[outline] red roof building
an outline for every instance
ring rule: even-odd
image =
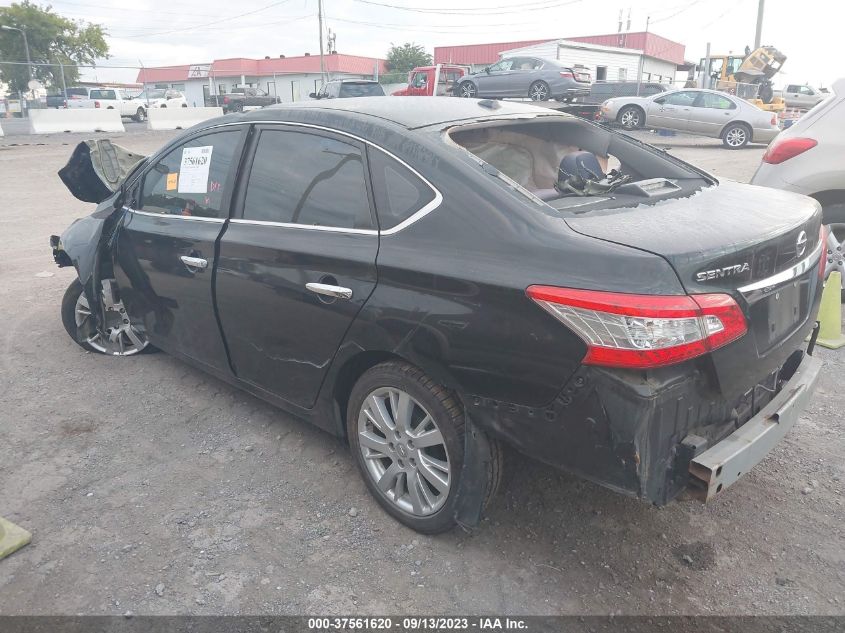
[[[680,65],[684,64],[685,46],[651,32],[631,32],[627,33],[614,33],[605,35],[570,37],[565,40],[620,48],[635,49],[643,52],[646,56]]]
[[[507,50],[521,48],[549,41],[554,38],[547,39],[504,42],[484,44],[434,47],[434,63],[439,64],[484,65],[489,65],[499,60],[500,53]]]

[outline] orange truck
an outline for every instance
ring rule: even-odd
[[[442,64],[437,65],[416,67],[408,73],[408,87],[391,93],[394,96],[450,96],[461,77],[469,73],[469,67],[465,66]]]

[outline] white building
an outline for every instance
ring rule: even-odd
[[[299,57],[285,57],[257,59],[239,58],[223,59],[208,63],[161,67],[144,68],[139,71],[137,81],[149,88],[171,88],[184,92],[189,106],[202,106],[209,95],[225,95],[237,87],[256,87],[284,102],[304,100],[321,86],[320,56],[307,54]],[[382,59],[332,53],[324,55],[324,64],[328,78],[362,78],[373,79],[385,71],[385,63]]]

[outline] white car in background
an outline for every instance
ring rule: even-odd
[[[136,105],[135,120],[145,120],[147,110],[155,108],[168,108],[189,107],[184,94],[179,91],[170,89],[149,89],[132,98],[132,102]]]
[[[643,97],[619,97],[606,100],[601,104],[601,118],[606,121],[616,122],[626,129],[653,128],[674,130],[696,135],[720,138],[728,149],[739,149],[750,143],[769,143],[780,131],[776,115],[762,110],[743,99],[717,91],[704,89],[684,89]]]
[[[822,206],[824,223],[829,225],[827,274],[833,270],[839,270],[845,276],[845,171],[845,77],[833,83],[831,94],[779,135],[768,147],[756,172],[750,183],[799,193],[815,198]]]

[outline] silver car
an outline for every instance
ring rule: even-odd
[[[702,89],[684,89],[646,97],[623,97],[606,100],[601,107],[602,120],[616,122],[628,129],[647,127],[673,130],[722,139],[725,146],[731,149],[738,149],[750,143],[768,143],[780,132],[776,115],[762,110],[745,100],[717,91]]]
[[[455,92],[457,96],[471,98],[529,98],[536,101],[544,101],[550,99],[569,101],[577,97],[585,97],[590,94],[591,76],[587,70],[567,66],[556,60],[533,57],[522,56],[505,58],[479,72],[462,77]]]
[[[823,209],[823,222],[831,226],[831,233],[828,239],[828,257],[827,272],[838,270],[845,276],[845,198],[845,77],[833,83],[833,92],[790,127],[782,132],[766,151],[751,183],[808,195],[819,201]]]

